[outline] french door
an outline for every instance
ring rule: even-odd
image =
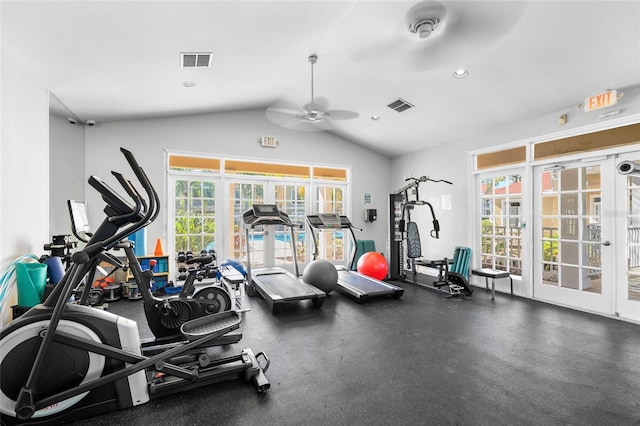
[[[294,243],[298,263],[303,264],[307,259],[307,242],[304,228],[308,187],[307,183],[259,179],[240,179],[227,180],[228,196],[226,238],[230,243],[228,247],[228,257],[246,262],[246,236],[242,216],[244,212],[252,208],[253,204],[265,203],[270,204],[276,204],[280,210],[288,214],[293,223],[301,225],[295,228]],[[249,248],[251,252],[252,266],[264,267],[283,266],[287,267],[293,263],[293,253],[291,249],[291,234],[289,228],[279,225],[274,226],[256,226],[250,234]]]
[[[616,241],[620,241],[614,252],[616,256],[616,270],[617,274],[616,285],[616,313],[621,317],[640,322],[640,174],[624,174],[616,173],[615,180],[616,202]],[[630,161],[640,165],[640,152],[624,155],[616,158],[616,166],[622,162]]]
[[[536,202],[534,250],[534,297],[541,300],[599,313],[615,314],[616,277],[614,248],[611,243],[617,218],[613,208],[615,199],[614,183],[615,179],[615,162],[613,157],[590,162],[567,163],[549,168],[540,166],[534,170],[534,195]]]

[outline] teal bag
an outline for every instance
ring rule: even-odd
[[[15,265],[16,273],[18,304],[19,307],[30,308],[42,302],[47,279],[47,265],[42,263],[18,263]]]

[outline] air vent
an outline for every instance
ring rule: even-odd
[[[212,52],[182,52],[181,55],[181,64],[182,68],[210,68],[211,62]]]
[[[389,107],[394,110],[398,112],[403,112],[415,106],[406,101],[400,98],[397,98],[399,99],[387,105]]]

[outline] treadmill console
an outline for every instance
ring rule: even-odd
[[[311,226],[317,229],[346,228],[352,227],[352,224],[348,218],[335,213],[320,213],[316,215],[311,215],[307,216],[307,220]]]
[[[253,226],[279,224],[287,226],[293,226],[293,224],[286,213],[280,211],[275,204],[254,204],[251,210],[246,211],[243,215],[243,220],[245,224]]]
[[[318,216],[325,228],[338,228],[341,226],[340,215],[333,213],[319,213]]]

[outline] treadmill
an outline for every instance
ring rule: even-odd
[[[276,205],[266,204],[254,204],[251,209],[242,214],[245,226],[247,250],[247,274],[246,293],[250,296],[261,295],[268,305],[274,315],[279,312],[284,304],[304,300],[311,300],[315,308],[321,307],[326,297],[326,293],[319,289],[302,281],[299,275],[295,246],[294,225],[286,213],[279,211]],[[261,268],[251,268],[250,231],[256,227],[264,225],[280,225],[290,228],[290,239],[295,275],[281,267]]]
[[[336,289],[341,292],[353,298],[359,303],[365,302],[369,297],[389,295],[394,298],[400,298],[405,290],[392,284],[362,274],[356,271],[351,270],[355,261],[356,250],[356,239],[353,226],[350,220],[345,216],[333,213],[319,213],[318,215],[307,215],[307,223],[311,229],[314,245],[314,260],[318,257],[319,249],[315,231],[339,229],[349,229],[352,237],[354,247],[352,251],[348,269],[343,266],[335,265],[338,272],[338,281]]]

